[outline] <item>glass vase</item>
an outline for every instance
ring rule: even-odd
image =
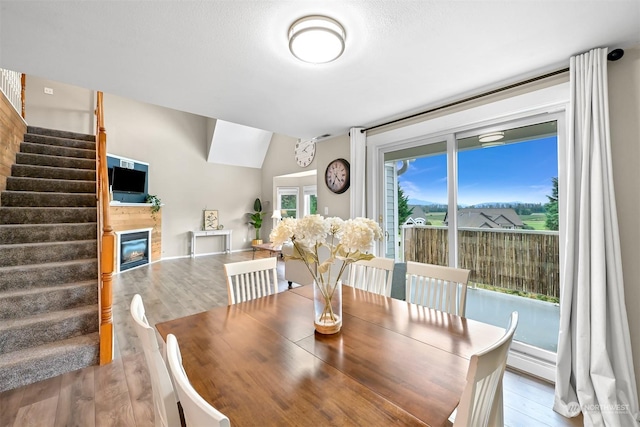
[[[340,331],[342,324],[342,285],[340,280],[336,283],[332,284],[325,284],[314,282],[313,288],[314,290],[314,321],[315,329],[318,333],[325,334],[334,334]]]

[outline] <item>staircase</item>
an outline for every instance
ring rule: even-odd
[[[98,281],[97,241],[96,166],[95,136],[33,127],[28,127],[5,191],[0,194],[0,392],[35,382],[67,372],[98,363],[99,344]]]

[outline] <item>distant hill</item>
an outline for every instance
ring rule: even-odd
[[[526,215],[534,213],[544,213],[545,211],[544,204],[540,203],[524,202],[514,201],[512,202],[487,202],[471,205],[463,204],[459,204],[457,208],[512,208],[520,215]],[[432,202],[415,199],[409,199],[408,203],[409,207],[424,207],[426,211],[437,212],[446,212],[447,208],[446,204]]]
[[[417,199],[409,199],[408,202],[409,205],[425,206],[434,205],[442,205],[442,203],[431,202],[429,201],[425,201]]]

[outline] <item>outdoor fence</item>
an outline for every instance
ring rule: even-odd
[[[559,297],[559,239],[558,232],[499,229],[460,228],[458,232],[459,256],[459,267],[471,270],[470,281],[512,290],[536,293],[552,297]],[[404,227],[404,255],[406,261],[414,261],[440,265],[449,265],[448,254],[448,231],[447,227],[429,226]]]

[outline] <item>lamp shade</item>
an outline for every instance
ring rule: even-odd
[[[280,210],[274,210],[271,217],[273,219],[280,219],[282,218]]]
[[[293,23],[289,31],[289,46],[290,50],[294,56],[302,61],[310,63],[318,64],[330,62],[336,59],[343,53],[345,46],[345,31],[341,24],[330,18],[323,16],[307,16],[300,19]]]

